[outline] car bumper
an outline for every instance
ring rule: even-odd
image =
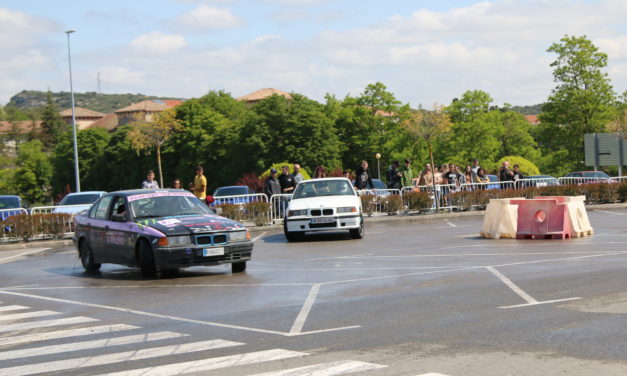
[[[203,256],[203,247],[195,246],[188,247],[156,248],[154,254],[156,267],[159,269],[167,269],[180,268],[194,266],[207,266],[240,262],[251,260],[253,245],[251,241],[234,243],[222,246],[225,254],[216,256]],[[217,248],[215,247],[205,247],[208,248]]]
[[[349,215],[351,216],[314,217],[286,219],[286,227],[288,232],[317,231],[323,231],[343,229],[355,229],[360,227],[362,219],[360,215]],[[316,224],[310,221],[315,218],[333,218],[333,222],[330,223]]]

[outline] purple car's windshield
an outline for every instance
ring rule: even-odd
[[[178,196],[160,195],[162,196],[144,197],[133,200],[129,199],[132,214],[135,219],[148,218],[183,215],[206,214],[213,214],[214,212],[205,205],[205,204],[195,197],[187,196]]]

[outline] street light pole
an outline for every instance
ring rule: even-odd
[[[70,82],[71,100],[72,120],[73,139],[75,174],[76,188],[76,192],[81,192],[80,184],[79,167],[78,155],[77,144],[77,132],[75,114],[75,103],[73,90],[72,71],[71,61],[70,44],[70,34],[76,32],[73,30],[69,30],[65,31],[67,36],[68,52],[69,72]]]
[[[377,177],[380,181],[380,162],[381,154],[376,152],[375,157],[377,160],[377,165],[378,177]]]

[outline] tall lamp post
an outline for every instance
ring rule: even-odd
[[[74,156],[75,177],[76,187],[76,192],[81,192],[80,184],[79,167],[78,155],[77,144],[77,132],[75,114],[75,103],[73,90],[72,71],[71,61],[70,44],[70,34],[76,32],[73,30],[68,30],[64,32],[67,34],[68,53],[69,71],[70,83],[71,99],[72,121],[73,138]]]
[[[375,157],[377,160],[377,164],[378,178],[380,181],[380,162],[381,154],[376,152]]]

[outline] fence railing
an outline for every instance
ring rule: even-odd
[[[268,198],[266,194],[262,193],[257,193],[255,194],[237,195],[213,197],[214,201],[210,206],[215,206],[228,204],[241,205],[247,204],[253,202],[268,202]]]
[[[292,198],[292,194],[276,194],[271,196],[270,203],[270,219],[271,223],[282,223],[285,216],[288,205]]]
[[[68,205],[48,206],[44,206],[34,207],[30,209],[30,214],[49,214],[54,213],[77,214],[91,208],[92,204],[84,204],[80,205]]]
[[[611,179],[596,177],[562,177],[558,178],[560,185],[577,185],[595,183],[607,183],[611,181]]]

